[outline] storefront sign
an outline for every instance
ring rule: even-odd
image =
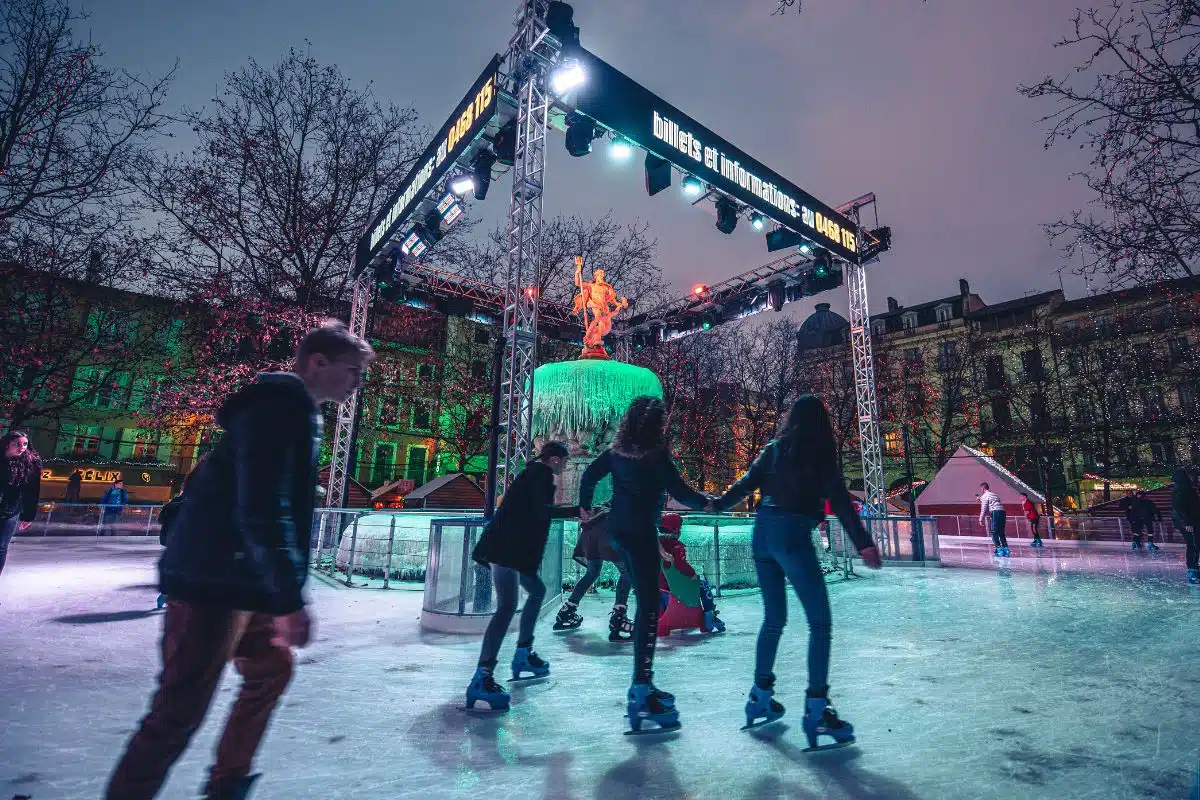
[[[413,169],[390,198],[359,244],[356,260],[358,268],[364,268],[384,245],[403,225],[428,192],[446,173],[494,116],[498,95],[498,80],[500,59],[498,55],[493,58],[436,137],[419,159]]]
[[[112,483],[118,480],[123,480],[121,471],[117,470],[97,469],[80,469],[82,476],[82,482],[87,483]],[[51,469],[43,469],[41,475],[41,480],[68,480],[71,473],[64,475],[54,475]]]
[[[856,228],[851,221],[758,162],[594,55],[582,50],[578,58],[587,78],[576,94],[578,111],[742,203],[847,260],[857,261],[858,247]]]

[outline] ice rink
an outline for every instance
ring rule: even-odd
[[[577,633],[554,634],[546,617],[536,647],[553,665],[550,680],[516,689],[510,714],[479,718],[458,710],[478,652],[478,640],[419,632],[420,592],[349,590],[310,580],[318,640],[298,656],[297,674],[259,754],[256,800],[315,798],[721,798],[1185,798],[1192,791],[1200,757],[1200,592],[1171,575],[1131,577],[1054,572],[1048,569],[889,569],[830,586],[835,625],[831,694],[842,716],[857,726],[857,747],[809,755],[799,725],[804,693],[806,625],[795,599],[780,655],[778,697],[790,710],[783,722],[754,734],[739,731],[761,609],[755,594],[719,600],[729,632],[715,637],[691,636],[660,641],[656,683],[677,695],[684,729],[672,739],[624,737],[623,703],[632,663],[630,647],[606,642],[607,596],[588,596],[581,609],[587,621]],[[158,665],[154,562],[160,549],[152,539],[16,539],[0,586],[0,798],[29,794],[36,800],[98,797],[123,744],[147,705]],[[161,796],[194,798],[237,679],[229,673],[212,713]],[[511,638],[502,654],[502,666],[512,654]]]

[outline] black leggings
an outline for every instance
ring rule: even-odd
[[[633,684],[651,684],[653,677],[653,664],[657,635],[657,625],[659,614],[659,577],[661,565],[656,532],[652,528],[643,531],[614,533],[613,538],[614,543],[623,557],[631,579],[637,604],[633,634],[634,663]]]
[[[599,559],[587,560],[586,570],[584,574],[576,584],[567,601],[577,606],[587,592],[599,577],[603,568],[604,561]],[[626,565],[622,562],[615,562],[614,564],[618,570],[619,578],[615,588],[614,606],[627,606],[631,585]]]
[[[1185,556],[1187,569],[1191,570],[1200,569],[1200,546],[1198,546],[1198,534],[1193,531],[1180,531],[1186,546]]]

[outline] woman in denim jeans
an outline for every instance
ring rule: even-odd
[[[826,588],[810,533],[822,519],[826,500],[870,568],[880,568],[880,554],[856,513],[837,462],[835,442],[827,411],[819,399],[807,394],[794,402],[777,438],[767,445],[746,474],[714,504],[717,509],[729,509],[758,488],[761,493],[752,539],[752,550],[764,605],[764,618],[757,642],[754,685],[746,705],[747,727],[775,721],[784,715],[784,707],[773,699],[775,678],[773,667],[787,615],[786,580],[790,580],[804,609],[810,628],[808,655],[809,679],[803,725],[810,747],[817,747],[819,735],[831,736],[839,745],[854,742],[853,727],[839,718],[827,699],[831,636],[831,614]]]

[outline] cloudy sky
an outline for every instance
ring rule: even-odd
[[[1017,95],[1016,85],[1067,72],[1080,54],[1053,48],[1053,42],[1068,32],[1075,0],[806,0],[803,15],[772,16],[773,0],[576,0],[576,21],[586,47],[802,188],[833,206],[872,190],[878,196],[880,221],[894,229],[894,250],[870,269],[872,311],[881,310],[890,294],[906,305],[956,293],[958,277],[965,277],[985,301],[995,302],[1058,286],[1062,258],[1047,242],[1040,226],[1086,202],[1081,186],[1067,177],[1083,164],[1080,150],[1043,149],[1044,130],[1036,120],[1050,108]],[[319,60],[338,64],[355,82],[373,81],[379,97],[416,108],[430,127],[440,125],[490,57],[508,44],[515,0],[207,0],[188,4],[154,0],[91,0],[90,32],[114,64],[159,74],[179,59],[172,103],[196,107],[213,97],[225,73],[252,57],[269,64],[290,46],[307,47]],[[612,209],[619,220],[647,219],[660,244],[660,263],[682,293],[697,282],[714,282],[769,260],[762,239],[743,224],[729,237],[715,230],[711,216],[684,203],[674,190],[646,198],[640,161],[621,167],[607,162],[602,149],[583,159],[569,158],[556,136],[550,150],[544,213],[598,216]],[[472,212],[491,222],[504,214],[506,192],[494,192]],[[1068,294],[1082,294],[1082,283],[1064,276]],[[844,309],[841,291],[825,299]],[[806,315],[811,302],[793,310]]]

